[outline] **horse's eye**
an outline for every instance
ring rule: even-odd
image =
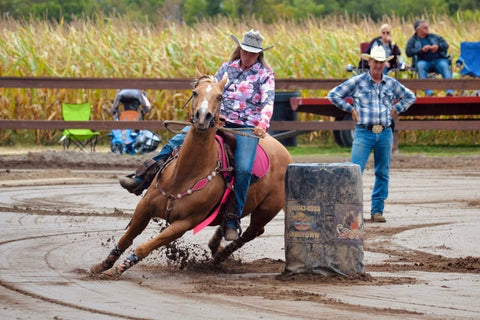
[[[223,99],[223,95],[218,95],[217,97],[217,101],[222,101]]]
[[[195,91],[192,92],[193,97],[197,97],[198,95],[199,94]]]

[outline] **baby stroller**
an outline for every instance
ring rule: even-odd
[[[161,137],[149,130],[115,129],[109,135],[111,139],[111,151],[115,153],[135,155],[154,151],[158,146],[161,141]],[[113,106],[110,112],[113,116],[115,121],[139,121],[143,120],[145,114],[151,109],[151,105],[146,95],[146,93],[136,89],[121,89],[115,98]],[[120,103],[123,107],[123,111],[119,110]]]

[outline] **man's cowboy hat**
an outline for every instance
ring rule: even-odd
[[[386,57],[384,48],[381,46],[374,46],[376,47],[372,48],[370,54],[365,53],[361,55],[362,59],[366,60],[373,59],[380,62],[388,61],[392,59],[393,59],[394,56],[392,55],[388,57]]]
[[[263,38],[259,32],[252,29],[251,30],[245,33],[244,35],[241,44],[238,40],[234,35],[231,35],[233,41],[245,51],[253,53],[257,53],[271,49],[274,45],[264,48],[262,48]]]

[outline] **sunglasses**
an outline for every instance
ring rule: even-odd
[[[389,35],[390,33],[390,31],[382,31],[382,34],[385,34]]]

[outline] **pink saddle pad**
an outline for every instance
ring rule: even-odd
[[[270,164],[270,160],[268,155],[265,151],[261,145],[257,145],[256,157],[252,170],[252,174],[258,177],[258,178],[262,178],[268,171]]]
[[[256,158],[252,170],[252,174],[260,179],[267,173],[270,165],[270,160],[268,155],[263,148],[259,145],[257,145]],[[193,229],[193,233],[196,234],[210,224],[215,219],[219,212],[221,207],[227,200],[227,198],[231,190],[228,188],[226,188],[220,204],[209,217],[208,217]],[[225,158],[226,156],[222,145],[219,157],[224,160],[223,163],[226,164]],[[223,143],[223,139],[218,136],[216,138],[220,145],[224,144]]]

